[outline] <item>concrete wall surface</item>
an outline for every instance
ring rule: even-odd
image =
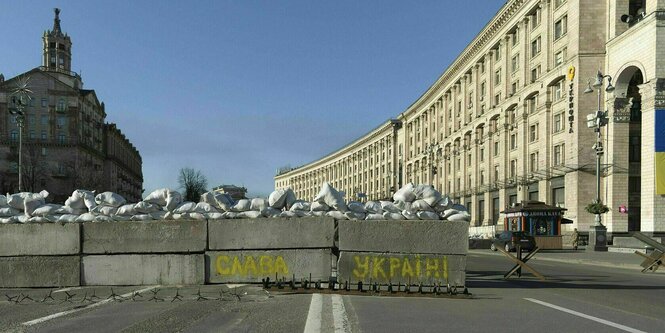
[[[30,224],[0,224],[0,256],[46,255],[61,255],[76,254],[80,253],[80,224],[42,223],[32,223]]]
[[[468,223],[464,222],[428,221],[419,220],[377,221],[362,221],[338,220],[339,251],[380,252],[403,253],[463,254],[467,254],[468,250]]]
[[[131,255],[91,255],[82,257],[82,285],[188,285],[203,284],[205,271],[203,254],[178,255],[170,254],[148,254],[142,255],[135,254]]]
[[[386,284],[390,283],[403,285],[408,283],[415,284],[422,283],[428,285],[438,284],[445,285],[449,282],[451,286],[465,286],[466,255],[420,254],[405,254],[362,252],[340,252],[338,267],[338,282],[349,281],[353,283],[360,281],[365,283],[374,282]]]
[[[51,287],[80,286],[80,256],[28,256],[26,257],[0,257],[0,287],[5,288]]]
[[[267,277],[274,281],[276,277],[280,279],[285,278],[290,281],[294,275],[297,280],[311,276],[313,281],[328,281],[332,272],[333,255],[330,249],[297,249],[293,250],[264,250],[222,251],[206,252],[206,283],[246,282],[258,282]]]
[[[334,220],[330,218],[298,218],[288,219],[282,218],[276,219],[259,218],[255,219],[244,219],[214,220],[208,221],[209,243],[209,250],[270,249],[320,248],[329,248],[333,246],[334,236]]]
[[[153,221],[141,222],[135,221],[104,223],[84,223],[82,227],[82,249],[84,254],[121,253],[149,253],[204,252],[206,248],[207,234],[207,222],[199,220],[182,220],[166,221]]]

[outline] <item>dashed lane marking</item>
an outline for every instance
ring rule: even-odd
[[[646,333],[646,332],[623,325],[606,320],[565,308],[539,300],[530,298],[524,298],[525,300],[539,304],[548,307],[564,312],[587,319],[622,330],[627,332],[636,333]]]
[[[342,296],[338,295],[332,295],[332,305],[334,328],[334,333],[350,333],[350,327],[343,300]]]
[[[321,332],[321,324],[323,307],[322,298],[322,294],[312,294],[309,310],[304,331],[304,333],[316,333]]]
[[[87,309],[93,308],[113,301],[113,299],[108,299],[93,303],[87,306],[70,310],[57,313],[36,319],[26,322],[21,324],[25,326],[30,326],[38,324],[53,319],[64,316],[81,311]],[[140,293],[152,290],[160,286],[154,286],[146,288],[139,290],[134,291],[119,296],[121,297],[129,297],[136,292]]]

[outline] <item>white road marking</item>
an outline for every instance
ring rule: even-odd
[[[68,291],[81,289],[84,287],[71,287],[69,288],[65,288],[54,291],[52,292],[55,293]]]
[[[30,326],[44,322],[53,319],[64,316],[69,314],[74,313],[87,309],[93,308],[107,303],[113,301],[113,299],[108,299],[93,303],[87,306],[57,313],[26,322],[21,324],[25,326]],[[155,289],[160,286],[154,286],[146,288],[139,290],[134,291],[119,296],[121,297],[129,297],[136,292],[144,292]]]
[[[350,333],[350,327],[348,319],[343,301],[342,296],[338,295],[332,295],[332,307],[333,315],[334,329],[335,333]]]
[[[316,333],[321,332],[322,311],[323,311],[322,294],[313,294],[311,300],[308,314],[304,331],[304,333]]]
[[[231,289],[237,288],[248,285],[246,284],[227,284],[226,286]]]
[[[529,298],[524,298],[525,300],[539,304],[564,312],[577,316],[601,323],[606,325],[614,327],[627,332],[638,333],[646,333],[646,332],[619,324],[606,320],[596,317],[565,308],[552,304],[535,299]]]

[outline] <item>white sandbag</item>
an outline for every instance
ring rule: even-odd
[[[94,220],[94,222],[115,222],[115,219],[109,216],[101,215],[97,215]]]
[[[291,188],[287,188],[285,189],[279,189],[272,192],[269,197],[268,200],[270,206],[277,209],[290,208],[296,200],[295,194]]]
[[[9,206],[7,204],[7,197],[4,195],[0,194],[0,208],[5,207]]]
[[[55,214],[59,214],[61,215],[65,214],[80,215],[87,212],[87,208],[85,206],[82,208],[74,208],[64,205],[55,212]]]
[[[397,201],[393,204],[401,211],[407,210],[409,211],[413,211],[411,202]]]
[[[130,216],[138,214],[137,213],[137,211],[133,208],[137,205],[135,204],[126,204],[119,207],[116,212],[116,215],[126,216]]]
[[[224,219],[224,215],[222,213],[218,212],[213,212],[211,213],[207,213],[203,215],[205,215],[207,219],[211,220],[215,220]]]
[[[13,216],[11,217],[0,217],[0,224],[10,224],[17,223],[16,220],[17,219]]]
[[[459,211],[451,208],[444,211],[442,215],[440,215],[442,219],[448,219],[448,217],[452,216],[459,213]]]
[[[348,210],[345,214],[346,217],[350,220],[364,220],[366,216],[366,214],[364,213],[360,213],[349,211]]]
[[[270,218],[279,217],[280,213],[281,215],[281,210],[271,207],[266,207],[260,211],[262,216]]]
[[[161,210],[161,206],[148,202],[144,201],[143,201],[136,203],[133,208],[135,212],[135,214],[147,214]],[[120,207],[124,207],[128,205],[124,205]],[[128,214],[123,214],[126,215]]]
[[[430,205],[424,200],[420,199],[415,201],[411,204],[410,210],[415,211],[428,211],[432,212],[434,211]]]
[[[126,215],[114,215],[113,218],[114,221],[131,221],[132,216]]]
[[[322,202],[315,201],[310,204],[310,210],[313,212],[321,211],[325,212],[330,210],[330,207],[326,204]]]
[[[405,185],[400,189],[396,192],[394,193],[393,198],[394,201],[409,202],[413,202],[416,198],[414,191],[413,193],[414,187],[413,183],[408,183]]]
[[[131,221],[149,221],[153,220],[152,216],[149,214],[136,214],[138,215],[134,215],[131,217]]]
[[[431,185],[426,185],[422,184],[415,187],[413,192],[416,196],[416,200],[422,200],[426,201],[428,205],[432,206],[441,198],[441,194]]]
[[[202,213],[197,212],[188,213],[189,220],[190,219],[199,220],[206,220],[206,216]]]
[[[309,211],[296,210],[292,212],[295,212],[298,216],[299,217],[307,217],[314,216],[313,213],[315,212]],[[324,213],[326,212],[321,212]]]
[[[369,213],[368,215],[367,213],[365,220],[385,220],[383,214],[373,213]]]
[[[440,219],[438,214],[436,212],[430,211],[419,211],[415,214],[417,214],[417,217],[421,220],[438,220]]]
[[[405,211],[402,211],[402,215],[408,220],[419,220],[419,219],[416,212],[407,210],[403,210]]]
[[[442,212],[450,208],[451,204],[452,204],[450,199],[447,195],[443,195],[439,201],[437,201],[433,206],[432,204],[433,209],[437,212]]]
[[[312,211],[306,216],[310,216],[321,217],[326,216],[327,212],[328,211]]]
[[[386,212],[388,211],[384,212],[383,216],[385,220],[403,220],[406,218],[400,213]]]
[[[21,211],[11,207],[2,207],[4,208],[0,208],[0,217],[9,217],[17,215],[21,213]]]
[[[268,207],[270,207],[268,200],[263,198],[253,198],[252,200],[251,198],[250,210],[254,211],[258,211],[260,212],[264,209]]]
[[[29,218],[27,222],[28,223],[51,223],[51,221],[45,217],[39,216],[34,216],[30,218]]]
[[[49,221],[49,222],[53,223],[58,222],[59,219],[61,215],[59,214],[56,214],[52,215],[47,215],[43,217]]]
[[[355,201],[350,201],[347,205],[348,210],[353,212],[358,213],[366,214],[367,212],[365,208],[365,205],[359,202]]]
[[[93,191],[92,191],[78,189],[73,191],[72,195],[65,201],[65,206],[73,208],[79,210],[85,209],[89,210],[93,208],[97,205],[95,201],[95,196]]]
[[[289,209],[290,211],[294,211],[298,210],[307,211],[311,210],[311,204],[308,202],[300,200],[296,200]]]
[[[403,211],[392,202],[388,201],[381,201],[381,206],[384,211],[384,212],[401,214],[401,211]]]
[[[60,216],[58,220],[59,223],[74,223],[78,217],[80,215],[68,214],[64,214]]]
[[[223,213],[225,219],[234,219],[238,217],[238,213],[236,212],[226,211],[228,212]]]
[[[342,195],[328,183],[326,181],[322,186],[320,191],[313,201],[318,202],[323,202],[335,210],[345,212],[348,210]]]
[[[115,215],[117,212],[118,208],[112,206],[102,205],[97,205],[97,206],[93,208],[90,212],[97,215],[103,215],[108,216]]]
[[[119,207],[125,204],[127,200],[120,195],[116,193],[107,191],[99,194],[95,196],[95,201],[97,205],[104,205],[108,206]]]
[[[76,218],[75,222],[93,222],[96,216],[92,213],[86,213],[81,215]]]
[[[451,216],[447,217],[447,220],[453,222],[470,222],[471,218],[468,212],[460,212]]]
[[[280,213],[279,217],[282,218],[295,218],[300,217],[295,212],[291,211],[284,211]]]
[[[238,218],[247,218],[252,219],[257,218],[262,216],[260,211],[245,211],[243,212],[238,213]]]
[[[234,204],[235,204],[232,198],[228,194],[224,194],[216,192],[207,192],[202,194],[200,200],[201,202],[205,202],[213,206],[219,210],[224,211],[230,211]]]
[[[181,193],[177,191],[172,191],[171,189],[168,193],[166,201],[166,205],[163,207],[168,211],[173,211],[178,205],[184,201]]]
[[[236,204],[231,207],[231,211],[234,212],[242,212],[249,211],[251,207],[251,201],[247,199],[240,199]]]
[[[467,212],[468,214],[468,210],[466,206],[459,204],[452,204],[451,207],[451,209],[454,209],[460,212]]]
[[[208,203],[204,202],[201,202],[197,203],[194,209],[194,212],[203,213],[201,214],[212,213],[217,213],[219,212],[215,207]]]
[[[174,218],[175,213],[174,213],[171,211],[167,211],[164,217],[165,220],[173,220]]]
[[[156,212],[147,213],[155,220],[161,220],[165,219],[166,215],[169,212],[161,210],[159,211],[154,211]]]
[[[28,223],[29,217],[27,215],[23,214],[24,215],[20,215],[14,216],[16,223],[20,223],[23,224]]]
[[[348,219],[345,214],[339,211],[330,211],[326,213],[326,216],[331,217],[337,220],[344,220]]]
[[[40,207],[44,205],[45,205],[44,200],[40,198],[41,199],[37,199],[30,197],[24,199],[24,206],[23,210],[26,216],[31,217],[34,211],[35,210]]]
[[[172,190],[168,188],[163,188],[155,190],[148,195],[143,201],[163,207],[167,207],[167,210],[170,211],[174,210],[182,201],[182,196],[179,192]]]
[[[46,204],[42,206],[41,206],[33,211],[31,215],[33,216],[37,216],[44,217],[42,216],[57,214],[57,212],[64,206],[57,204]]]
[[[13,208],[20,210],[24,210],[25,200],[35,200],[42,203],[40,206],[45,204],[45,198],[50,194],[44,190],[38,193],[23,192],[12,194],[7,194],[6,199],[6,205]]]
[[[191,202],[183,202],[173,211],[174,213],[181,214],[185,213],[194,212],[194,211],[196,207],[197,203]]]
[[[368,213],[377,214],[383,214],[383,209],[381,203],[377,201],[368,201],[365,205],[365,209]]]

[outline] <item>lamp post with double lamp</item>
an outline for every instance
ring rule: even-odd
[[[19,130],[18,166],[18,192],[22,192],[22,144],[23,130],[25,122],[25,107],[28,106],[31,99],[30,95],[32,91],[28,89],[29,77],[19,78],[18,77],[16,87],[12,92],[11,99],[12,105],[9,109],[10,114],[14,116]]]
[[[594,251],[607,251],[607,241],[606,232],[607,228],[602,223],[602,219],[600,209],[603,205],[600,196],[600,184],[601,162],[604,151],[602,140],[601,129],[608,123],[607,111],[604,111],[601,95],[601,91],[606,78],[607,84],[604,90],[608,93],[613,92],[615,88],[612,84],[612,77],[609,75],[603,75],[599,70],[593,85],[598,91],[598,108],[596,112],[587,115],[587,128],[593,128],[596,133],[596,141],[593,147],[596,153],[596,196],[594,204],[596,204],[595,219],[595,224],[590,228],[589,240],[594,242]],[[589,80],[589,86],[583,93],[592,93],[594,90]]]
[[[438,157],[437,155],[441,148],[438,143],[434,142],[425,146],[424,153],[427,157],[428,165],[428,179],[432,186],[434,186],[433,180],[434,176],[437,172]]]

